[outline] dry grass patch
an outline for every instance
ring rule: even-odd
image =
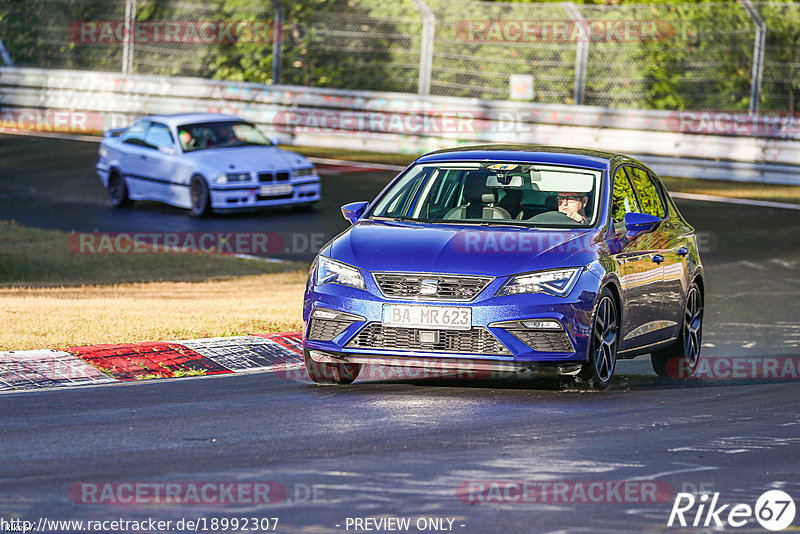
[[[81,345],[146,341],[163,341],[206,337],[229,336],[280,331],[298,331],[301,327],[302,301],[306,272],[299,271],[268,274],[198,283],[188,282],[160,282],[91,286],[47,288],[0,288],[0,322],[4,327],[0,332],[0,350],[19,350],[45,348],[62,348]]]

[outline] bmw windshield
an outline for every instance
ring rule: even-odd
[[[571,226],[586,227],[594,225],[598,211],[601,171],[575,167],[526,163],[489,161],[480,162],[421,163],[413,167],[379,198],[369,216],[374,219],[384,219],[466,224],[509,224],[530,226],[557,227]]]

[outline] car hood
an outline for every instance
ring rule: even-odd
[[[202,150],[186,153],[183,157],[206,167],[213,168],[221,172],[240,171],[244,172],[251,171],[277,171],[291,169],[311,165],[305,157],[276,147],[259,146],[237,147]]]
[[[337,260],[371,271],[402,271],[452,273],[499,276],[558,267],[561,263],[593,243],[597,234],[597,230],[549,230],[494,226],[490,227],[366,220],[361,221],[333,240],[323,253]]]

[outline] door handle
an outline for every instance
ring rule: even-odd
[[[687,248],[688,247],[682,246],[678,249],[677,254],[680,256],[685,256],[689,254],[689,249]]]
[[[658,264],[664,262],[664,257],[661,255],[657,254],[652,257],[652,261]]]
[[[147,160],[147,156],[145,155],[140,155],[140,159],[143,160]]]

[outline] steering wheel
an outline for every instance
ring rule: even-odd
[[[560,211],[548,211],[534,216],[526,221],[541,223],[549,223],[556,224],[571,223],[575,225],[576,221]]]

